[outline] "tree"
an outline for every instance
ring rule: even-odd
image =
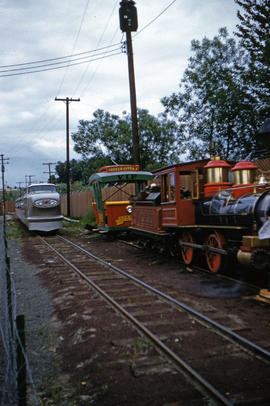
[[[254,128],[257,119],[255,107],[257,101],[248,91],[246,84],[242,81],[242,75],[246,62],[247,57],[245,51],[238,46],[235,40],[229,37],[226,28],[221,28],[217,36],[211,40],[204,38],[201,43],[197,40],[191,41],[191,49],[194,54],[189,60],[189,64],[179,85],[180,91],[162,99],[166,113],[178,120],[178,127],[185,137],[185,143],[188,154],[187,158],[195,159],[204,158],[209,154],[221,155],[225,158],[235,158],[244,157],[251,152],[254,142]]]
[[[86,120],[80,120],[77,132],[72,134],[72,138],[75,144],[74,148],[76,152],[82,154],[83,159],[97,156],[110,159],[112,163],[132,163],[132,132],[131,115],[124,113],[122,117],[97,109],[93,114],[94,118],[90,121]],[[138,109],[138,128],[140,143],[141,166],[146,169],[171,163],[176,161],[181,150],[181,144],[177,134],[175,122],[167,119],[165,115],[161,115],[157,118],[149,114],[148,110]]]
[[[70,180],[71,184],[77,182],[81,182],[83,186],[88,184],[89,177],[94,173],[98,171],[100,167],[111,164],[111,160],[105,157],[99,153],[94,157],[90,159],[77,160],[73,159],[70,162]],[[59,184],[61,183],[66,184],[66,162],[58,161],[55,168],[57,179],[54,180]]]
[[[82,178],[83,168],[83,164],[79,161],[72,159],[70,162],[70,179],[71,183],[75,182],[76,181],[80,181]],[[66,170],[67,170],[66,166],[66,162],[63,162],[65,163],[59,161],[56,165],[55,170],[58,177],[57,182],[60,183],[66,183],[67,179],[67,174]]]
[[[263,121],[266,115],[270,116],[270,4],[269,0],[234,0],[243,9],[237,12],[240,22],[237,26],[238,30],[235,34],[240,38],[240,44],[247,52],[250,57],[246,74],[246,80],[249,85],[249,91],[256,96],[259,110]]]

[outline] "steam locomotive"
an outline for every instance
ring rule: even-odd
[[[257,270],[266,270],[270,265],[270,188],[263,177],[258,176],[257,166],[253,163],[245,160],[237,163],[227,162],[219,157],[214,157],[209,160],[203,160],[184,163],[169,166],[155,172],[153,189],[144,200],[133,202],[131,230],[139,235],[144,244],[158,245],[162,244],[164,249],[178,252],[186,265],[191,265],[197,256],[203,256],[210,271],[216,273],[224,269],[231,260],[235,261],[244,266],[251,266]]]

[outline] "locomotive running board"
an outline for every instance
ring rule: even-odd
[[[203,228],[214,229],[212,228],[219,229],[231,229],[235,230],[236,229],[241,230],[248,229],[248,227],[241,226],[237,226],[221,225],[206,225],[197,224],[193,225],[183,225],[175,227],[178,229],[189,228]]]
[[[160,231],[160,232],[148,230],[147,230],[133,227],[129,227],[129,230],[132,230],[136,232],[136,231],[142,233],[151,234],[157,236],[171,236],[172,234],[173,233],[168,233],[164,231]]]

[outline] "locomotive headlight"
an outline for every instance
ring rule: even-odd
[[[35,201],[34,202],[34,206],[38,208],[50,208],[55,207],[60,203],[57,200],[53,199],[40,199]]]
[[[132,206],[130,205],[129,204],[126,208],[127,213],[130,214],[132,213]]]

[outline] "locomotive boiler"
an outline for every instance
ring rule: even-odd
[[[28,187],[26,193],[21,197],[16,200],[16,216],[29,230],[42,231],[48,232],[57,230],[61,228],[63,217],[60,211],[60,194],[56,191],[56,187],[54,184],[46,183],[40,184],[33,184]]]
[[[259,270],[267,269],[269,265],[270,243],[270,189],[261,176],[260,180],[257,173],[257,167],[253,162],[243,161],[237,163],[227,162],[216,156],[211,159],[189,162],[170,166],[155,172],[156,180],[160,189],[159,193],[150,194],[144,201],[137,201],[133,203],[132,224],[131,229],[152,244],[161,243],[167,249],[176,249],[181,256],[186,265],[190,265],[198,256],[204,257],[210,271],[217,272],[225,268],[230,260],[237,260],[239,264]]]

